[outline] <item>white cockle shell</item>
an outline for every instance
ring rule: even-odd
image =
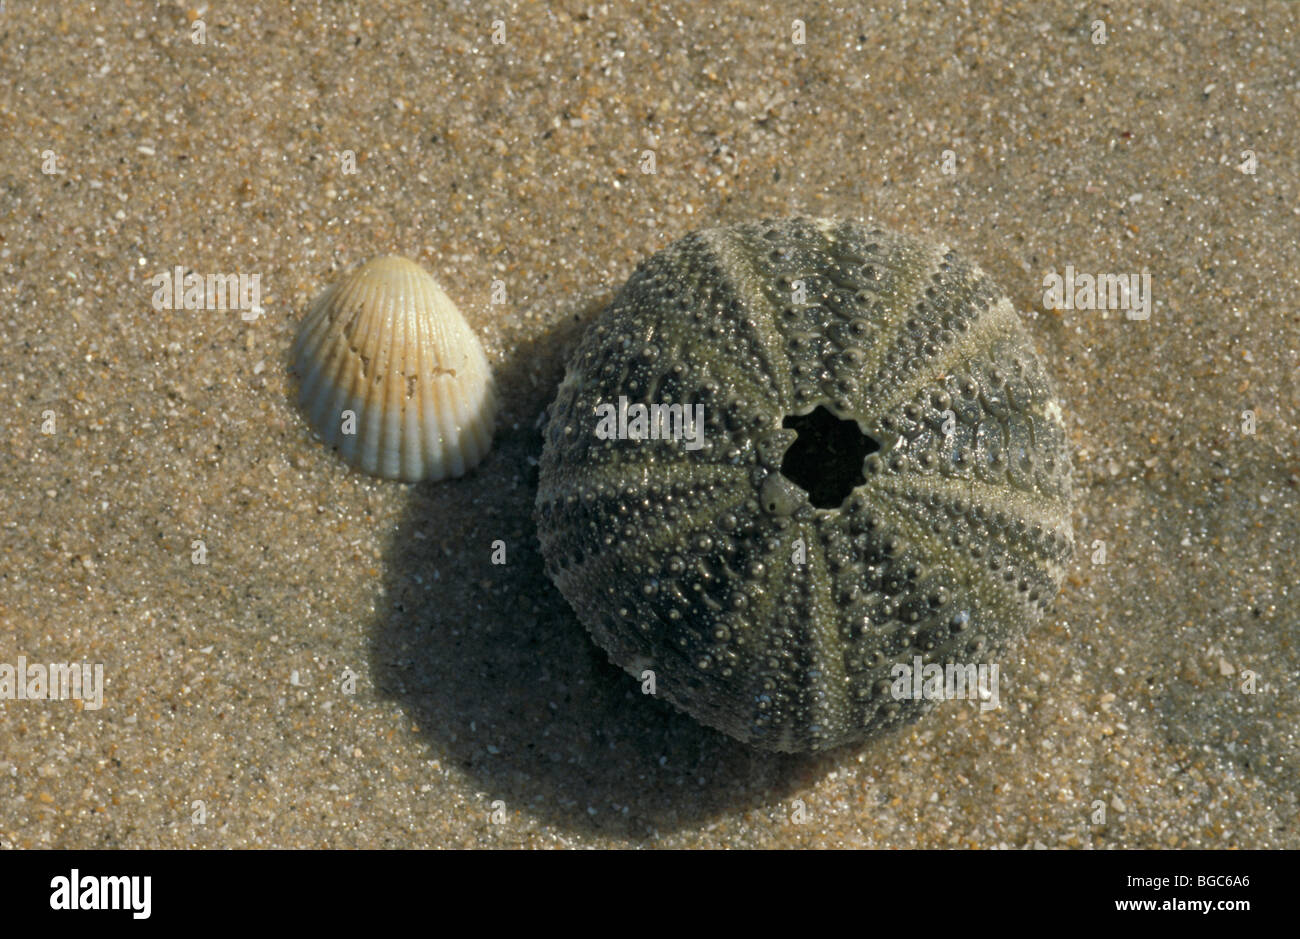
[[[366,262],[321,294],[303,321],[293,348],[294,369],[301,379],[300,401],[318,435],[353,465],[375,476],[406,481],[435,480],[461,476],[480,461],[490,449],[497,402],[492,375],[481,343],[450,298],[419,264],[398,256],[385,256]]]

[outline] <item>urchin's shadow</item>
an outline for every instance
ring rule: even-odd
[[[834,757],[800,757],[761,753],[700,725],[663,702],[643,695],[635,680],[608,662],[545,574],[532,517],[542,439],[537,420],[563,374],[563,356],[599,306],[594,305],[496,372],[504,403],[493,451],[480,468],[461,480],[417,486],[386,561],[385,605],[370,639],[371,673],[380,693],[401,703],[432,750],[431,757],[470,773],[484,793],[484,813],[496,799],[545,822],[579,830],[638,837],[694,825],[726,811],[777,802],[824,771]],[[505,564],[493,564],[493,554],[504,548]]]

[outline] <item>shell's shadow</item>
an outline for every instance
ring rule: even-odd
[[[491,802],[504,800],[508,817],[531,816],[541,822],[584,832],[639,839],[694,826],[725,812],[777,803],[828,769],[834,756],[802,757],[762,753],[699,725],[664,702],[644,696],[635,680],[608,662],[544,572],[532,516],[542,438],[537,421],[563,374],[564,356],[595,309],[590,308],[529,348],[526,361],[514,360],[496,372],[505,401],[493,451],[479,468],[461,480],[413,487],[409,513],[400,525],[386,563],[384,609],[370,636],[370,670],[380,694],[401,703],[437,760],[471,775],[484,795],[485,824]],[[505,564],[493,564],[494,542],[504,543]]]

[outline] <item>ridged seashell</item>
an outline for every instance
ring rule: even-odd
[[[693,232],[642,263],[587,332],[572,357],[546,426],[535,515],[547,571],[609,658],[635,675],[650,669],[659,694],[706,724],[767,750],[817,750],[860,740],[928,709],[933,686],[923,665],[990,666],[1006,643],[1038,621],[1059,587],[1072,548],[1070,464],[1062,415],[1044,370],[1009,300],[980,269],[942,246],[835,220],[797,219]],[[634,420],[637,405],[702,406],[702,434],[663,409],[664,424]],[[911,679],[895,684],[919,659],[927,679],[919,700]]]
[[[317,433],[351,464],[379,477],[412,481],[460,476],[479,462],[490,448],[497,401],[491,372],[481,344],[457,308],[433,278],[417,263],[394,255],[368,261],[324,291],[303,321],[293,349],[294,369],[301,378],[300,401]]]

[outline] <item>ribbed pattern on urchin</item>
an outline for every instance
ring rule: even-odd
[[[659,693],[703,722],[762,747],[784,750],[818,749],[858,740],[922,711],[930,702],[894,699],[889,683],[897,664],[983,662],[1038,619],[1059,586],[1071,548],[1069,461],[1059,403],[1010,303],[982,272],[941,245],[834,220],[794,219],[692,233],[641,264],[575,350],[546,426],[537,500],[538,529],[548,571],[598,643],[625,669],[654,668]],[[797,435],[782,422],[819,408],[854,425],[880,448],[862,460],[860,482],[836,505],[819,508],[780,469]],[[596,434],[597,407],[619,402],[704,406],[704,441],[697,450],[672,440],[603,439]]]

